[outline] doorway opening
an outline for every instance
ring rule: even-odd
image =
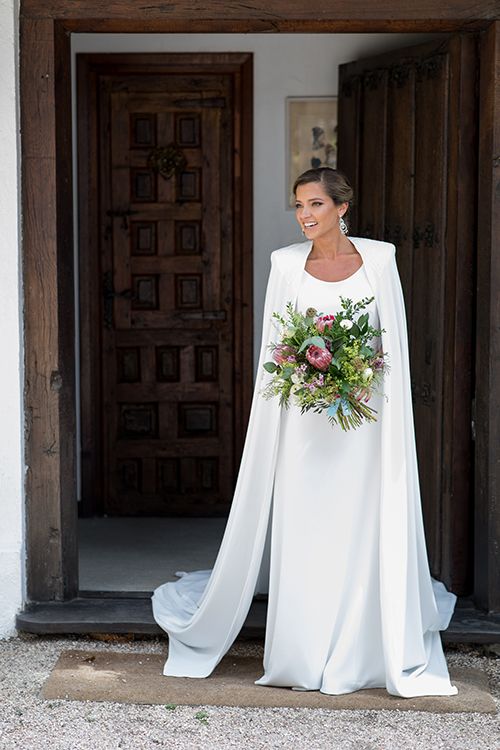
[[[310,90],[308,75],[318,82],[317,66],[293,89],[270,74],[261,84],[268,97],[256,94],[252,118],[251,67],[262,77],[257,51],[242,53],[83,53],[78,56],[79,188],[81,379],[81,493],[78,528],[80,595],[146,596],[178,570],[211,568],[222,537],[237,472],[252,389],[251,310],[263,298],[269,250],[301,239],[283,190],[248,189],[258,171],[276,175],[277,186],[285,182],[284,97]],[[453,383],[448,376],[457,357],[467,365],[472,359],[475,212],[476,53],[473,35],[439,35],[393,36],[388,50],[383,44],[345,52],[314,94],[334,94],[338,67],[339,127],[338,166],[347,173],[357,196],[350,233],[394,241],[406,299],[412,357],[414,401],[425,521],[432,571],[460,595],[472,590],[472,438],[469,431],[472,376]],[[279,159],[261,146],[268,141],[276,147],[269,119],[259,117],[278,89],[281,93]],[[163,176],[154,156],[181,160],[182,166],[169,177]],[[268,236],[251,243],[241,226],[252,227],[252,201],[255,205],[254,229],[264,226]],[[238,344],[228,327],[246,316],[247,327]],[[278,59],[298,53],[296,45],[286,53],[286,38],[278,34]],[[218,56],[240,68],[240,72],[215,71]],[[247,150],[235,155],[236,122]],[[453,321],[457,305],[461,305],[460,339]],[[234,94],[235,80],[247,81],[246,93]],[[236,387],[246,374],[246,401]],[[246,99],[245,116],[230,109]],[[257,320],[253,330],[256,347],[261,322]],[[238,180],[247,178],[247,189],[242,192]],[[254,301],[251,280],[254,274],[257,282]],[[323,35],[331,42],[345,35]],[[468,268],[468,274],[459,278],[458,269]],[[467,199],[454,186],[468,189]],[[213,69],[200,72],[201,61]],[[464,122],[463,131],[452,123]],[[438,311],[434,328],[430,319]]]
[[[163,54],[155,55],[79,54],[76,59],[77,78],[78,208],[79,431],[80,435],[78,530],[80,595],[146,596],[188,562],[200,568],[211,567],[220,543],[233,491],[248,416],[252,373],[252,208],[251,204],[252,116],[252,54]]]

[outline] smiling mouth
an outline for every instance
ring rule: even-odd
[[[307,228],[311,228],[317,225],[317,222],[307,222],[309,223],[304,223],[304,227]]]

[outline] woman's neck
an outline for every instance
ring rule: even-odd
[[[349,255],[353,253],[352,242],[339,233],[318,238],[313,241],[310,260],[336,260],[339,255]]]

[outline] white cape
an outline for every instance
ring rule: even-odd
[[[457,597],[431,576],[428,563],[420,497],[410,384],[409,358],[405,308],[393,244],[364,238],[351,238],[363,260],[379,311],[383,350],[389,354],[390,372],[385,376],[382,424],[380,534],[380,600],[387,692],[398,696],[451,695],[459,691],[450,682],[439,633],[448,627]],[[267,346],[278,337],[271,318],[273,310],[284,314],[287,300],[295,304],[306,260],[312,247],[311,240],[275,250],[271,255],[271,268],[265,299],[262,340],[254,392],[244,448],[232,504],[223,538],[213,570],[182,573],[178,581],[163,584],[154,591],[152,602],[154,619],[169,634],[169,653],[163,673],[170,676],[206,677],[210,674],[235,640],[245,620],[255,592],[266,591],[269,571],[269,522],[280,425],[280,408],[278,399],[265,400],[259,392],[268,376],[262,366],[271,353]]]

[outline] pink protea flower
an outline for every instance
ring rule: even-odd
[[[325,328],[327,327],[331,328],[335,319],[335,315],[326,315],[319,317],[316,321],[316,327],[320,333],[324,333]]]
[[[323,371],[327,370],[332,358],[331,353],[327,350],[311,344],[306,351],[306,358],[312,366],[313,365],[316,369]]]
[[[274,349],[272,356],[275,362],[280,365],[286,363],[284,362],[290,361],[289,358],[295,355],[295,349],[287,345],[281,344]]]

